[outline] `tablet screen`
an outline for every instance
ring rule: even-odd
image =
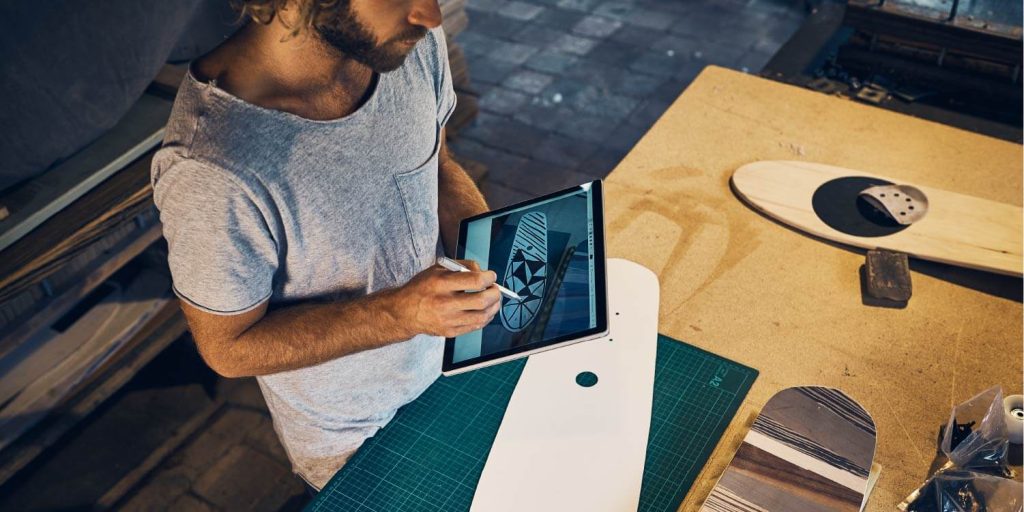
[[[502,296],[500,312],[482,329],[447,340],[445,370],[471,365],[605,331],[607,323],[605,294],[601,184],[597,181],[462,221],[457,257],[476,261],[484,269],[494,270],[498,282],[523,298],[518,300]]]

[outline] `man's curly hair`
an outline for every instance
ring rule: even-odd
[[[292,0],[298,10],[297,16],[293,18],[294,27],[282,19],[282,23],[291,30],[288,37],[294,37],[303,32],[318,27],[330,24],[337,16],[339,9],[347,9],[349,0]],[[272,22],[287,5],[290,0],[230,0],[232,7],[239,12],[241,18],[248,18],[258,23],[266,25]]]

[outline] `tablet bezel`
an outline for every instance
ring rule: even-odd
[[[460,223],[459,235],[456,250],[458,259],[464,259],[466,250],[465,244],[469,223],[475,221],[500,215],[561,196],[565,196],[578,191],[589,185],[591,190],[594,231],[595,288],[597,321],[595,327],[574,333],[563,335],[547,341],[540,346],[526,346],[513,348],[478,357],[457,363],[452,362],[455,338],[446,338],[442,363],[442,374],[451,375],[482,367],[489,366],[544,351],[603,336],[608,333],[608,307],[605,244],[603,186],[601,179],[568,188],[464,219]]]

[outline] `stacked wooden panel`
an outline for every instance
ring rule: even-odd
[[[184,331],[184,322],[172,297],[165,258],[143,253],[159,249],[152,244],[160,238],[160,228],[152,198],[149,171],[152,155],[161,138],[172,98],[147,93],[141,103],[147,115],[126,115],[119,126],[54,169],[4,193],[0,200],[11,214],[0,222],[0,371],[0,483],[7,480],[134,375],[145,364]],[[159,122],[151,123],[153,116],[162,116]]]
[[[1021,86],[1022,41],[1024,34],[1021,24],[1021,2],[880,2],[873,0],[849,0],[842,20],[843,26],[852,31],[848,41],[837,49],[837,61],[848,72],[873,81],[873,88],[889,92],[909,102],[927,98],[925,103],[991,120],[1014,127],[1020,127],[1024,97]],[[876,77],[892,84],[877,84]]]

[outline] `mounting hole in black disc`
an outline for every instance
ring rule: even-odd
[[[859,197],[860,192],[872,186],[893,184],[884,180],[866,177],[842,177],[823,183],[812,195],[812,209],[824,223],[835,230],[854,236],[869,237],[878,237],[892,235],[910,226],[900,224],[890,218],[883,212],[877,210],[865,200]]]
[[[598,381],[597,375],[592,372],[585,371],[578,374],[575,379],[577,384],[583,387],[591,387],[595,385]]]

